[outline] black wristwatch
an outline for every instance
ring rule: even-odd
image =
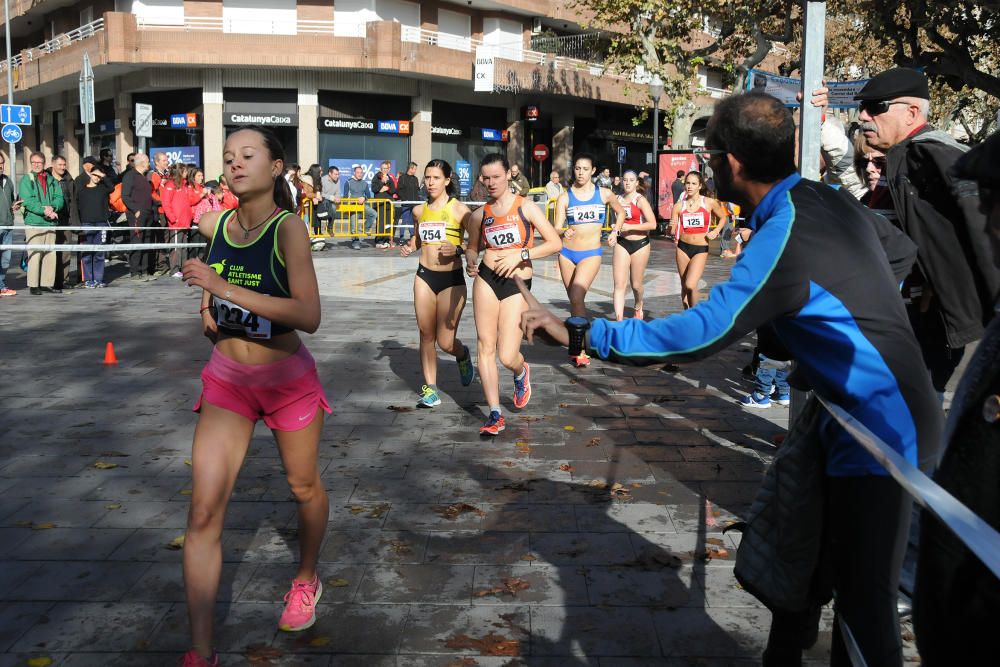
[[[587,318],[579,316],[573,316],[566,319],[564,323],[567,328],[569,335],[568,351],[572,354],[578,354],[585,351],[586,343],[586,334],[590,327],[590,322]]]
[[[530,253],[529,249],[525,248],[521,250],[520,255],[521,260],[527,262],[525,261],[530,261]]]

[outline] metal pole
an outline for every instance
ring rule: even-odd
[[[658,115],[659,97],[654,100],[653,146],[651,176],[651,188],[653,193],[657,193],[656,198],[652,204],[654,219],[657,219],[658,213],[658,195],[657,191],[658,183],[658,144],[659,140],[658,135],[659,124]]]
[[[13,105],[12,53],[10,32],[9,13],[9,0],[4,0],[5,18],[5,32],[7,56],[7,71],[8,105]],[[12,143],[8,143],[8,151],[10,166],[11,179],[15,194],[15,199],[18,188],[16,178],[16,159],[15,148],[16,144]]]
[[[819,180],[819,170],[821,138],[821,110],[810,103],[813,91],[822,85],[824,69],[825,32],[826,0],[803,0],[804,8],[804,21],[801,88],[802,102],[800,106],[800,136],[798,162],[800,173],[805,179]],[[793,389],[791,393],[791,403],[789,413],[789,423],[799,416],[806,400],[806,393]]]

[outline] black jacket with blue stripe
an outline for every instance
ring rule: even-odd
[[[684,312],[650,322],[596,320],[591,327],[589,343],[594,355],[622,363],[647,364],[703,359],[769,322],[798,364],[798,371],[817,394],[839,405],[915,465],[928,469],[936,462],[942,413],[904,309],[898,286],[916,259],[916,245],[880,216],[863,207],[847,193],[793,174],[774,186],[756,208],[748,224],[755,233],[732,270],[731,279],[712,289],[709,299]],[[829,417],[820,430],[827,458],[827,473],[834,477],[888,473]]]

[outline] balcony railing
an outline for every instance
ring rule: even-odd
[[[9,66],[18,67],[27,62],[31,62],[39,55],[52,53],[68,46],[75,42],[89,38],[104,30],[104,19],[100,18],[66,33],[60,34],[35,47],[24,50],[10,59]],[[0,71],[6,71],[9,63],[6,59],[0,62]]]
[[[190,32],[196,31],[238,33],[284,35],[307,34],[317,34],[334,35],[334,20],[282,19],[262,19],[235,17],[184,17],[182,22],[171,22],[136,16],[138,29],[171,30]]]
[[[558,57],[585,61],[595,64],[600,64],[604,62],[607,45],[607,39],[601,32],[575,35],[554,37],[538,35],[531,37],[531,49]]]

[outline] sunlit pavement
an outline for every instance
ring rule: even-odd
[[[462,388],[454,361],[440,355],[439,382],[444,404],[433,410],[413,410],[421,380],[411,294],[416,261],[388,250],[335,248],[314,255],[323,301],[323,323],[317,335],[305,336],[335,410],[323,429],[320,466],[331,501],[329,531],[320,558],[325,589],[316,626],[298,636],[277,632],[276,623],[297,556],[295,514],[272,437],[259,425],[228,512],[216,642],[225,664],[284,665],[749,665],[758,663],[771,615],[737,585],[731,573],[739,536],[721,529],[746,511],[788,416],[785,407],[751,412],[736,403],[750,388],[739,372],[750,360],[751,341],[678,371],[614,366],[597,360],[581,371],[566,363],[565,352],[537,345],[523,348],[532,368],[532,401],[522,412],[512,409],[510,373],[500,372],[507,431],[491,441],[477,435],[485,415],[480,384]],[[30,297],[17,270],[9,278],[21,295],[0,300],[0,652],[0,667],[46,657],[59,666],[174,665],[189,643],[180,564],[182,552],[170,544],[183,533],[190,487],[190,450],[200,370],[212,350],[200,331],[198,292],[167,276],[147,283],[116,279],[110,288]],[[647,280],[647,318],[680,310],[672,245],[657,240]],[[534,294],[563,314],[568,304],[553,261],[538,262]],[[611,313],[609,253],[588,302],[597,316]],[[725,278],[732,263],[712,256],[705,278],[709,286]],[[826,662],[831,614],[826,613],[819,643],[807,656]],[[471,302],[461,322],[460,337],[476,351]],[[106,341],[113,342],[120,363],[103,366]]]

